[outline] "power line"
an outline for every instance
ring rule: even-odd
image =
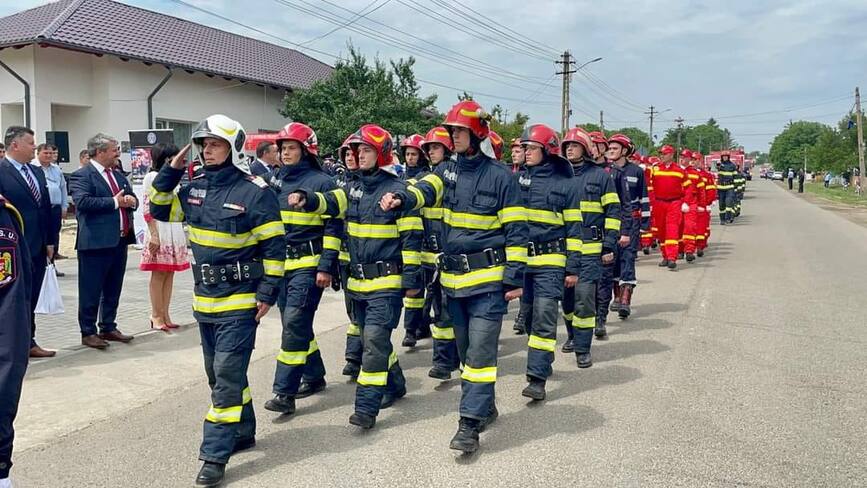
[[[517,98],[501,96],[477,91],[464,89],[418,78],[415,78],[419,81],[443,88],[454,89],[454,90],[466,92],[473,96],[477,95],[491,98],[524,103],[526,99],[522,100]],[[539,104],[552,106],[560,104],[557,102],[535,102]],[[553,81],[553,74],[552,79]]]
[[[714,116],[714,120],[733,118],[744,118],[763,115],[769,115],[779,113],[784,113],[822,106],[851,98],[853,96],[849,94],[818,102],[804,105],[785,108],[778,110],[730,115]],[[707,120],[711,117],[706,118],[684,119],[688,121],[694,121]]]
[[[360,19],[365,17],[375,12],[392,1],[390,0],[386,0],[382,3],[371,10],[367,12],[365,11],[380,0],[372,0],[369,4],[362,9],[356,16],[345,24],[340,25],[325,33],[309,40],[300,43],[302,46],[322,39],[355,22]]]

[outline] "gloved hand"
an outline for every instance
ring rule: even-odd
[[[704,213],[705,211],[705,207],[697,206],[696,209],[697,213]]]
[[[688,212],[690,208],[688,204],[686,203],[682,203],[681,209],[683,214]]]

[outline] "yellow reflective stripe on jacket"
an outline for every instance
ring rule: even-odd
[[[323,219],[320,215],[304,212],[281,210],[281,219],[283,224],[292,225],[319,226],[324,225]]]
[[[229,249],[234,249],[256,245],[258,241],[250,232],[235,234],[204,229],[190,225],[189,228],[189,240],[194,243],[202,246]],[[280,223],[281,228],[280,235],[284,232]]]
[[[429,174],[424,177],[420,180],[430,184],[434,188],[436,195],[436,202],[435,206],[440,206],[444,190],[444,185],[440,177],[435,174]]]
[[[556,340],[554,339],[543,338],[539,336],[531,334],[528,339],[528,347],[539,350],[547,352],[555,352],[556,346]]]
[[[341,247],[341,239],[336,237],[330,236],[323,236],[323,248],[326,249],[336,251],[340,251]]]
[[[224,424],[229,423],[240,423],[243,405],[222,408],[214,407],[212,404],[206,416],[206,420],[212,423]]]
[[[455,335],[453,327],[439,327],[432,325],[431,328],[431,334],[433,339],[440,340],[455,340]]]
[[[403,303],[405,308],[410,309],[422,309],[424,306],[425,299],[416,297],[404,297]]]
[[[417,202],[413,210],[417,210],[424,206],[425,202],[424,193],[416,187],[412,186],[407,186],[407,190],[416,198]]]
[[[500,223],[504,224],[516,222],[523,222],[527,221],[528,216],[526,207],[504,207],[496,213]]]
[[[252,397],[250,387],[245,387],[242,391],[242,404],[245,405],[251,402],[252,401]]]
[[[362,280],[349,277],[347,284],[347,288],[349,291],[360,292],[372,292],[390,289],[400,289],[402,284],[401,275],[392,275],[370,279]]]
[[[605,218],[604,228],[607,230],[620,230],[621,226],[621,222],[620,219],[614,218]]]
[[[296,366],[305,365],[307,361],[308,352],[307,350],[295,351],[289,351],[281,350],[277,357],[276,356],[277,361],[290,366]]]
[[[358,325],[351,323],[348,326],[347,331],[347,335],[354,336],[360,336],[362,332],[361,328]]]
[[[169,222],[182,222],[185,217],[179,198],[175,198],[172,202],[169,215]]]
[[[721,176],[734,176],[736,173],[737,172],[729,171],[720,171],[717,173]]]
[[[601,196],[600,200],[602,205],[606,206],[611,204],[620,203],[620,199],[616,192],[609,192]],[[583,206],[582,209],[583,211]]]
[[[272,238],[284,235],[285,230],[282,222],[278,221],[271,221],[253,228],[251,232],[258,241],[263,241]]]
[[[256,293],[242,293],[230,295],[226,297],[204,297],[193,294],[193,310],[202,313],[217,313],[231,311],[246,310],[256,308]]]
[[[398,226],[395,224],[364,224],[353,222],[349,222],[347,231],[350,236],[361,238],[379,238],[383,239],[394,238],[398,238],[399,236]]]
[[[263,264],[265,275],[272,276],[283,276],[284,272],[284,261],[278,260],[263,259]]]
[[[173,200],[176,198],[176,194],[172,191],[173,192],[162,192],[158,191],[154,188],[152,188],[148,195],[149,201],[155,204],[164,206],[172,204]]]
[[[424,264],[438,264],[438,253],[425,251],[421,251],[421,262]]]
[[[421,265],[422,261],[421,252],[417,251],[401,251],[402,260],[404,265]]]
[[[419,217],[403,217],[396,220],[396,225],[399,232],[413,231],[414,230],[422,231],[424,230],[421,218]]]
[[[571,251],[580,252],[582,249],[583,242],[581,239],[573,238],[566,238],[567,251]]]
[[[348,251],[342,251],[342,249],[339,253],[338,257],[339,261],[345,262],[349,262],[350,260],[350,255]]]
[[[691,185],[692,183],[691,181],[687,179],[688,180],[684,180],[683,184],[682,182],[682,187],[686,187]]]
[[[564,214],[548,210],[528,209],[526,211],[528,221],[538,223],[554,225],[564,225]],[[580,210],[578,213],[580,217]]]
[[[581,251],[583,255],[594,255],[601,254],[602,250],[602,242],[583,242]]]
[[[497,371],[497,367],[475,368],[465,365],[461,377],[464,380],[475,383],[492,383],[496,382]]]
[[[602,213],[603,211],[602,205],[600,202],[590,201],[580,201],[580,211],[587,213]]]
[[[304,268],[316,267],[319,265],[321,256],[320,254],[309,256],[305,256],[295,259],[286,259],[284,266],[284,271],[291,271]]]
[[[577,316],[573,316],[572,321],[572,326],[576,328],[594,328],[596,325],[596,319],[595,314],[594,316],[582,317]]]
[[[564,222],[583,222],[583,217],[580,209],[564,209],[562,216]]]
[[[367,372],[362,368],[357,378],[356,383],[363,386],[386,386],[388,371],[376,372]]]
[[[478,230],[491,230],[501,228],[501,223],[497,216],[480,215],[458,212],[454,212],[447,208],[443,208],[443,221],[452,227],[463,228]]]
[[[543,255],[529,256],[527,261],[527,265],[532,267],[547,266],[565,267],[566,263],[566,256],[563,254],[541,254]]]
[[[441,220],[443,216],[443,209],[440,207],[430,208],[426,207],[421,209],[421,213],[422,217],[431,220]]]
[[[683,178],[684,174],[680,172],[676,171],[666,171],[658,170],[653,173],[654,176],[669,176]]]
[[[698,174],[688,173],[688,178],[691,179],[699,179],[700,176]]]
[[[519,262],[526,263],[528,258],[527,251],[527,247],[515,246],[509,246],[505,248],[506,256],[506,260],[512,262]]]
[[[492,282],[498,282],[503,280],[505,266],[496,266],[496,267],[477,270],[462,274],[456,274],[445,271],[441,272],[440,281],[443,287],[458,290]]]

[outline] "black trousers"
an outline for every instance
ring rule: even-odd
[[[62,222],[62,209],[60,205],[51,205],[51,216],[49,224],[49,240],[48,245],[55,245],[55,251],[57,251],[57,247],[59,244],[59,240]]]
[[[38,301],[47,263],[47,256],[44,250],[33,258],[31,262],[32,281],[31,286],[30,320],[31,324],[31,338],[30,343],[31,347],[36,346],[36,316],[34,312]]]
[[[107,333],[118,329],[115,321],[124,278],[127,261],[127,244],[120,244],[116,247],[94,250],[78,251],[78,274],[79,308],[78,317],[82,337],[97,334],[97,318],[100,333]]]

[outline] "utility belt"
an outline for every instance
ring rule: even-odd
[[[401,262],[395,261],[376,261],[378,262],[366,264],[352,264],[349,266],[350,276],[355,279],[367,280],[372,279],[401,274],[403,266]]]
[[[424,238],[422,242],[422,250],[424,251],[436,253],[442,252],[442,247],[436,235],[429,235]]]
[[[323,238],[318,238],[313,240],[297,244],[287,244],[286,249],[286,258],[289,259],[300,259],[299,258],[321,254],[323,250]]]
[[[585,228],[582,233],[583,241],[587,242],[590,241],[600,242],[604,240],[605,231],[599,226],[594,226],[596,225]]]
[[[216,265],[204,264],[192,266],[195,284],[202,284],[208,286],[224,283],[234,283],[249,282],[261,279],[264,275],[264,265],[260,262],[237,262],[232,264]]]
[[[505,250],[502,248],[493,249],[489,248],[480,252],[468,254],[453,254],[449,255],[441,254],[438,259],[438,263],[440,270],[444,271],[464,273],[480,269],[488,268],[502,264],[506,262]]]
[[[528,250],[528,256],[530,257],[548,254],[566,253],[566,242],[565,238],[560,238],[555,240],[544,242],[538,242],[530,241],[527,246]]]

